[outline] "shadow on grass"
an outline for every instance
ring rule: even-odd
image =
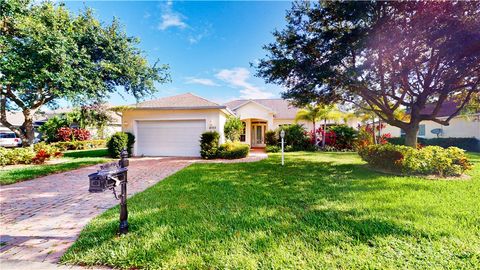
[[[390,185],[391,177],[369,170],[350,153],[339,155],[325,155],[323,161],[314,160],[315,154],[290,154],[284,167],[279,166],[280,157],[274,155],[269,159],[254,163],[222,164],[195,164],[177,173],[147,190],[129,199],[130,223],[130,233],[122,238],[115,237],[118,224],[118,207],[108,211],[85,228],[79,239],[65,255],[63,261],[78,263],[95,264],[99,262],[113,266],[128,267],[145,267],[170,258],[181,252],[207,253],[219,249],[228,249],[237,243],[244,242],[250,253],[259,254],[274,250],[279,245],[296,241],[306,249],[322,250],[344,241],[352,241],[359,244],[371,245],[379,237],[402,237],[431,238],[436,236],[416,229],[406,220],[402,220],[403,211],[417,211],[406,206],[395,209],[382,206],[382,200],[389,200],[381,195],[394,190],[429,190],[428,185],[398,177],[394,186]],[[372,207],[362,205],[362,200],[366,200]],[[366,197],[378,192],[379,196]]]

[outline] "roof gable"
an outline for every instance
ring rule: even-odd
[[[257,102],[254,100],[247,100],[247,101],[233,108],[230,109],[234,111],[235,111],[244,106],[248,104],[252,104],[257,106],[271,113],[274,113],[274,111],[270,108],[262,104]]]
[[[254,99],[250,100],[236,100],[229,102],[225,104],[228,108],[232,109],[243,105],[250,101],[253,101],[264,106],[268,108],[275,113],[273,118],[280,119],[294,119],[299,109],[296,107],[290,104],[288,100],[280,99]]]

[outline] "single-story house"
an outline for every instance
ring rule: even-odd
[[[298,108],[292,106],[284,99],[268,99],[236,100],[223,104],[216,103],[190,93],[184,94],[137,103],[123,113],[122,127],[124,131],[134,134],[136,138],[133,151],[135,156],[200,156],[200,150],[199,140],[202,132],[216,130],[220,135],[220,143],[225,142],[224,125],[229,115],[235,115],[243,121],[245,128],[240,140],[252,147],[265,147],[265,131],[273,130],[282,125],[293,124]],[[311,123],[301,122],[309,130],[313,129]]]
[[[122,113],[122,130],[134,134],[136,139],[133,151],[134,156],[200,156],[200,145],[199,140],[202,133],[206,131],[217,131],[220,135],[220,143],[225,142],[224,127],[227,117],[231,115],[239,117],[244,122],[244,129],[240,139],[244,143],[248,144],[252,147],[265,147],[265,131],[274,130],[281,126],[295,123],[295,117],[299,109],[289,104],[288,100],[278,99],[264,99],[234,100],[224,104],[216,103],[190,93],[141,102],[131,106]],[[443,132],[438,136],[447,137],[475,137],[480,139],[480,117],[478,113],[470,116],[459,116],[451,120],[450,126],[442,126],[431,121],[422,122],[419,136],[427,138],[436,137],[431,131],[440,128]],[[381,133],[390,133],[394,137],[401,137],[401,129],[387,125]],[[444,117],[453,109],[446,105],[438,115]],[[313,128],[312,122],[299,121],[310,132]],[[362,124],[353,118],[347,124],[355,128]],[[318,122],[317,128],[322,125]]]
[[[60,116],[70,112],[74,109],[70,108],[60,108],[55,110],[49,110],[39,111],[33,115],[34,122],[35,134],[36,138],[40,139],[41,134],[38,129],[43,124],[49,119],[55,116]],[[106,138],[114,133],[121,131],[121,116],[111,111],[110,116],[111,120],[105,128],[102,135]],[[20,127],[24,122],[24,116],[22,112],[18,111],[6,111],[7,119],[13,126]],[[98,129],[89,126],[88,130],[90,131],[92,138],[98,138]],[[0,131],[10,131],[9,129],[0,123]]]
[[[474,112],[469,114],[461,114],[451,119],[448,126],[444,126],[438,123],[431,121],[422,121],[419,128],[418,137],[423,138],[434,138],[463,137],[461,138],[473,137],[480,140],[480,112]],[[458,105],[455,101],[449,100],[444,102],[442,106],[439,110],[437,116],[439,119],[444,120],[457,111]],[[399,137],[405,134],[403,132],[400,128],[393,126],[387,124],[381,133],[390,133],[392,137]],[[426,114],[433,112],[434,104],[427,104],[425,108],[420,112]]]

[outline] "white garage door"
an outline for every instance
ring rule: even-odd
[[[205,120],[178,120],[173,121],[137,121],[137,156],[200,156],[200,137],[206,128]]]

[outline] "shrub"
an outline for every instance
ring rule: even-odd
[[[464,150],[456,147],[450,147],[446,149],[438,146],[429,146],[418,149],[405,146],[389,144],[383,145],[372,145],[359,150],[359,155],[371,166],[378,169],[385,169],[394,172],[410,174],[429,175],[433,174],[441,177],[450,176],[457,176],[472,168],[465,155]]]
[[[310,151],[315,149],[314,145],[312,145],[308,134],[303,126],[298,124],[293,124],[295,125],[290,125],[281,127],[276,130],[277,138],[280,138],[279,134],[282,129],[285,131],[285,149],[289,148],[292,151]]]
[[[102,148],[106,147],[106,140],[90,140],[86,141],[80,141],[62,142],[58,142],[50,144],[52,146],[57,148],[61,151],[74,150],[84,150],[89,149]]]
[[[334,132],[335,136],[335,141],[332,146],[339,150],[348,149],[353,149],[357,136],[357,131],[356,131],[352,128],[346,125],[338,125],[330,128],[330,131]]]
[[[39,127],[39,131],[42,133],[42,137],[48,142],[53,142],[58,141],[57,135],[57,131],[62,127],[68,127],[69,125],[67,119],[61,117],[55,116],[53,117],[48,119],[44,124]]]
[[[219,133],[216,131],[207,131],[209,132],[205,132],[201,135],[200,144],[201,149],[200,153],[202,158],[207,159],[213,159],[217,157],[218,148],[219,140]]]
[[[16,148],[12,149],[0,148],[0,165],[4,166],[7,165],[24,164],[28,164],[32,163],[32,160],[35,156],[36,155],[32,148]]]
[[[90,133],[89,131],[85,129],[79,128],[74,129],[69,127],[62,127],[57,130],[57,139],[61,141],[67,141],[65,142],[72,141],[85,141],[89,139],[90,137]]]
[[[132,134],[128,132],[126,132],[127,136],[127,150],[129,155],[132,155],[132,152],[133,146],[135,142],[135,136]]]
[[[418,143],[425,146],[440,146],[444,148],[450,147],[452,146],[460,148],[469,151],[476,152],[480,152],[480,140],[473,138],[459,138],[454,137],[450,138],[433,138],[429,139],[421,138],[417,138]],[[398,145],[405,145],[405,137],[395,137],[387,139],[390,143]]]
[[[61,153],[59,148],[52,145],[46,144],[45,142],[41,142],[34,145],[34,150],[38,155],[38,152],[43,151],[51,157],[58,157],[62,156],[62,153]]]
[[[267,153],[274,153],[279,152],[281,151],[281,147],[280,147],[276,145],[267,145],[266,148],[265,147]]]
[[[36,154],[34,158],[32,159],[32,163],[37,164],[42,164],[52,156],[45,150],[44,149],[40,149]]]
[[[277,134],[275,131],[270,130],[265,132],[265,142],[267,146],[277,146],[279,141]]]
[[[109,156],[113,158],[119,158],[120,154],[123,149],[128,148],[128,135],[124,132],[117,132],[111,136],[107,142],[107,145]]]
[[[249,153],[250,148],[249,145],[238,142],[228,142],[221,145],[218,150],[218,155],[220,158],[229,159],[237,159],[247,157]]]
[[[240,139],[240,135],[242,134],[243,128],[244,128],[243,123],[240,119],[240,118],[233,116],[228,116],[224,126],[224,132],[227,140],[229,140],[233,142],[239,141]]]

